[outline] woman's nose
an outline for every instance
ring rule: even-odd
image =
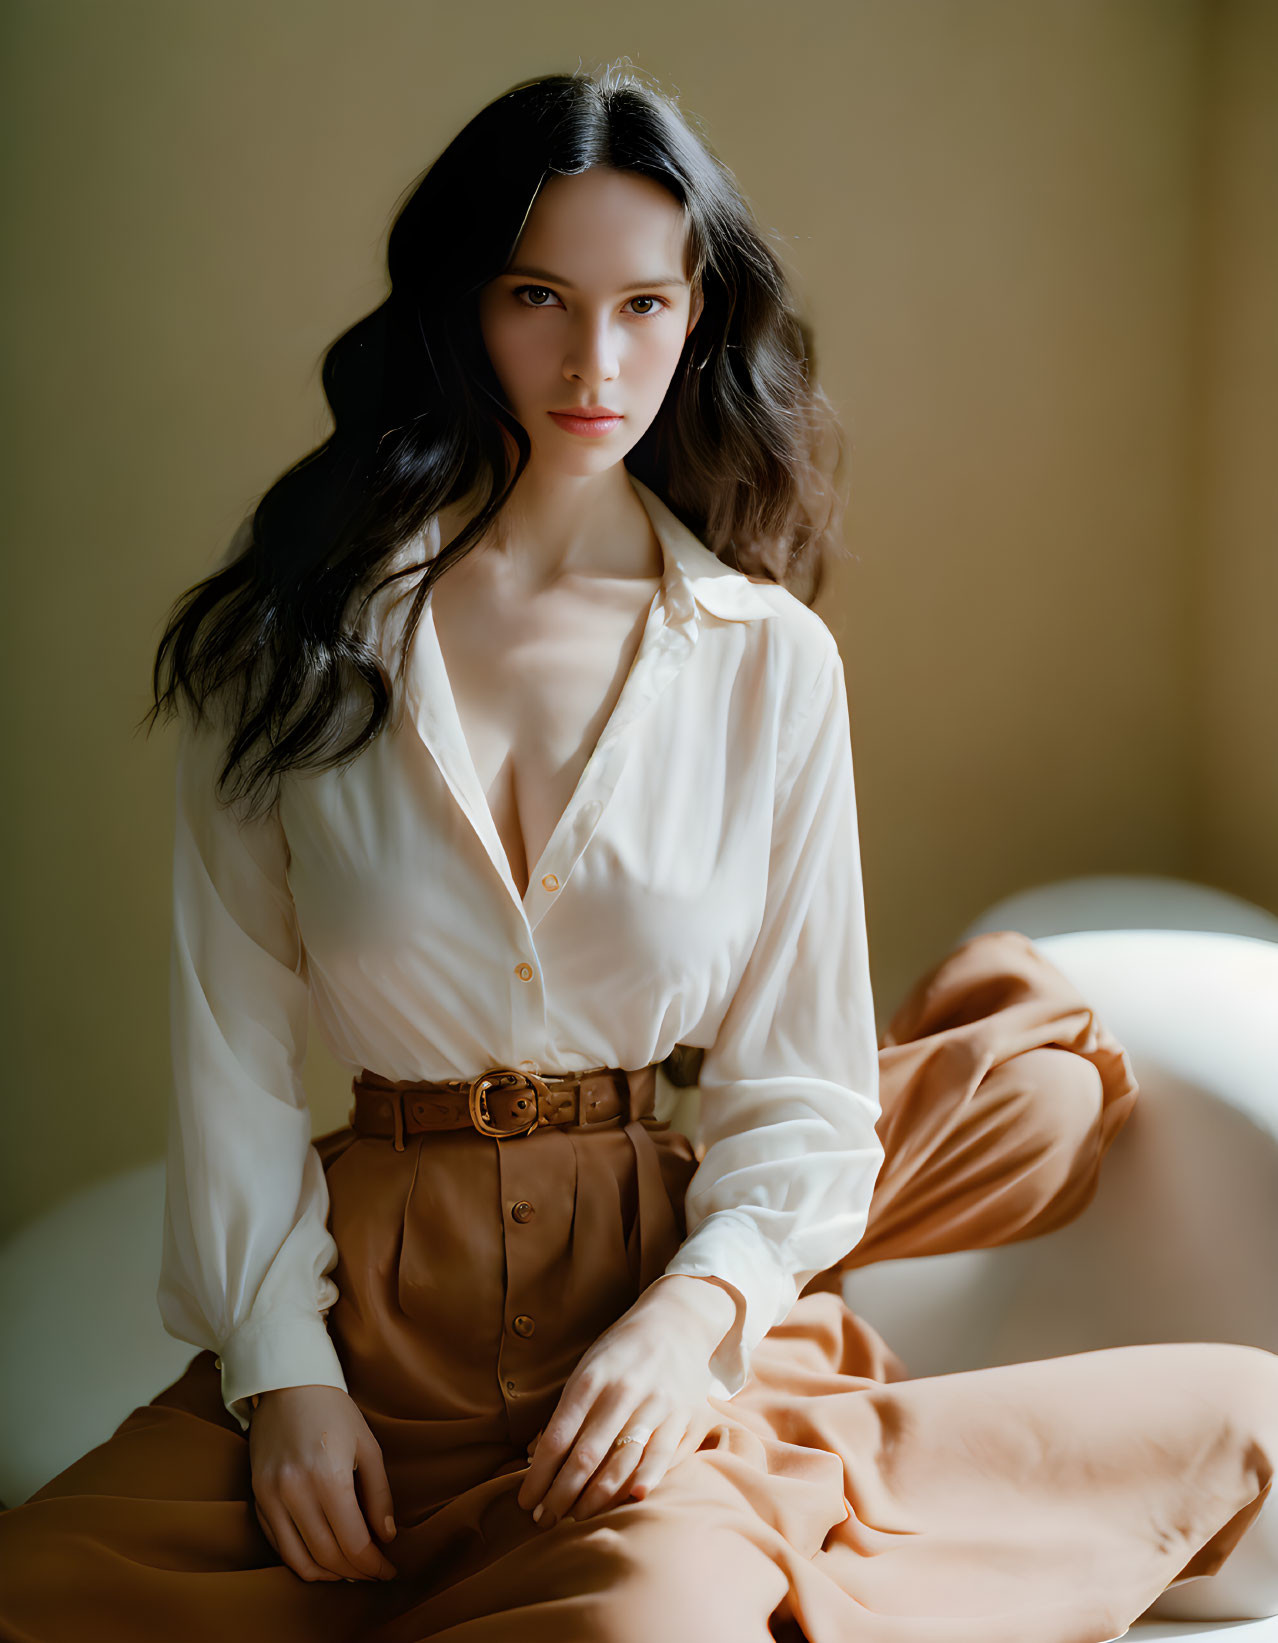
[[[618,352],[610,323],[606,319],[595,322],[584,322],[574,337],[565,360],[564,371],[566,377],[582,379],[588,382],[600,382],[614,379],[618,373]]]

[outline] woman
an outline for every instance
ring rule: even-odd
[[[1214,1576],[1262,1507],[1272,1469],[1278,1360],[1254,1348],[1196,1343],[1128,1348],[917,1381],[838,1295],[842,1271],[867,1261],[1024,1239],[1077,1215],[1136,1094],[1124,1053],[1026,939],[1009,931],[967,943],[921,980],[876,1045],[863,909],[845,679],[835,640],[809,605],[835,524],[816,454],[830,423],[778,265],[729,178],[673,104],[630,74],[554,76],[520,85],[478,114],[423,178],[390,234],[391,295],[325,362],[335,434],[266,493],[218,572],[192,589],[159,646],[155,706],[181,706],[174,888],[174,1084],[160,1305],[169,1332],[202,1348],[182,1377],[4,1520],[3,1636],[13,1639],[635,1639],[1098,1640],[1116,1636],[1169,1585]],[[311,1007],[331,1049],[354,1072],[351,1123],[313,1142],[300,1074]],[[656,1110],[699,1055],[697,1146]]]

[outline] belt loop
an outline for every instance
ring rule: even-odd
[[[401,1152],[405,1150],[403,1116],[403,1091],[391,1091],[392,1108],[394,1124],[394,1149]]]
[[[641,1069],[623,1069],[627,1112],[625,1116],[627,1122],[648,1118],[654,1113],[656,1092],[656,1073],[659,1063],[651,1063]]]

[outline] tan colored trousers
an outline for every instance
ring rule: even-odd
[[[543,1130],[502,1143],[469,1130],[414,1137],[404,1151],[344,1128],[317,1139],[329,1185],[340,1297],[328,1319],[352,1392],[384,1452],[400,1530],[390,1549],[399,1577],[386,1583],[304,1582],[278,1560],[253,1510],[248,1441],[222,1406],[213,1353],[199,1352],[181,1377],[22,1505],[0,1515],[0,1637],[8,1643],[328,1643],[655,1643],[1107,1643],[1177,1582],[1221,1573],[1269,1496],[1278,1446],[1278,1356],[1246,1345],[1192,1342],[1130,1346],[912,1380],[887,1343],[841,1301],[841,1270],[883,1260],[1014,1242],[1065,1224],[1091,1201],[1102,1159],[1137,1098],[1128,1059],[1063,976],[1015,931],[966,942],[915,984],[880,1045],[885,1160],[864,1237],[841,1265],[818,1278],[756,1351],[750,1382],[729,1402],[711,1400],[706,1433],[646,1499],[542,1530],[516,1505],[528,1439],[547,1421],[580,1354],[650,1284],[686,1234],[682,1196],[697,1160],[687,1139],[640,1112],[593,1130]],[[509,1328],[516,1314],[534,1321],[528,1335]]]

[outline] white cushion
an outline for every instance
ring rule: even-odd
[[[1278,1352],[1278,1287],[1273,1284],[1273,1252],[1278,1242],[1278,945],[1251,937],[1192,931],[1147,930],[1087,932],[1034,937],[1034,945],[1069,978],[1128,1053],[1139,1087],[1136,1107],[1105,1158],[1095,1199],[1073,1222],[1051,1233],[999,1248],[877,1263],[846,1275],[844,1298],[885,1336],[917,1376],[1124,1344],[1192,1339],[1241,1341]]]

